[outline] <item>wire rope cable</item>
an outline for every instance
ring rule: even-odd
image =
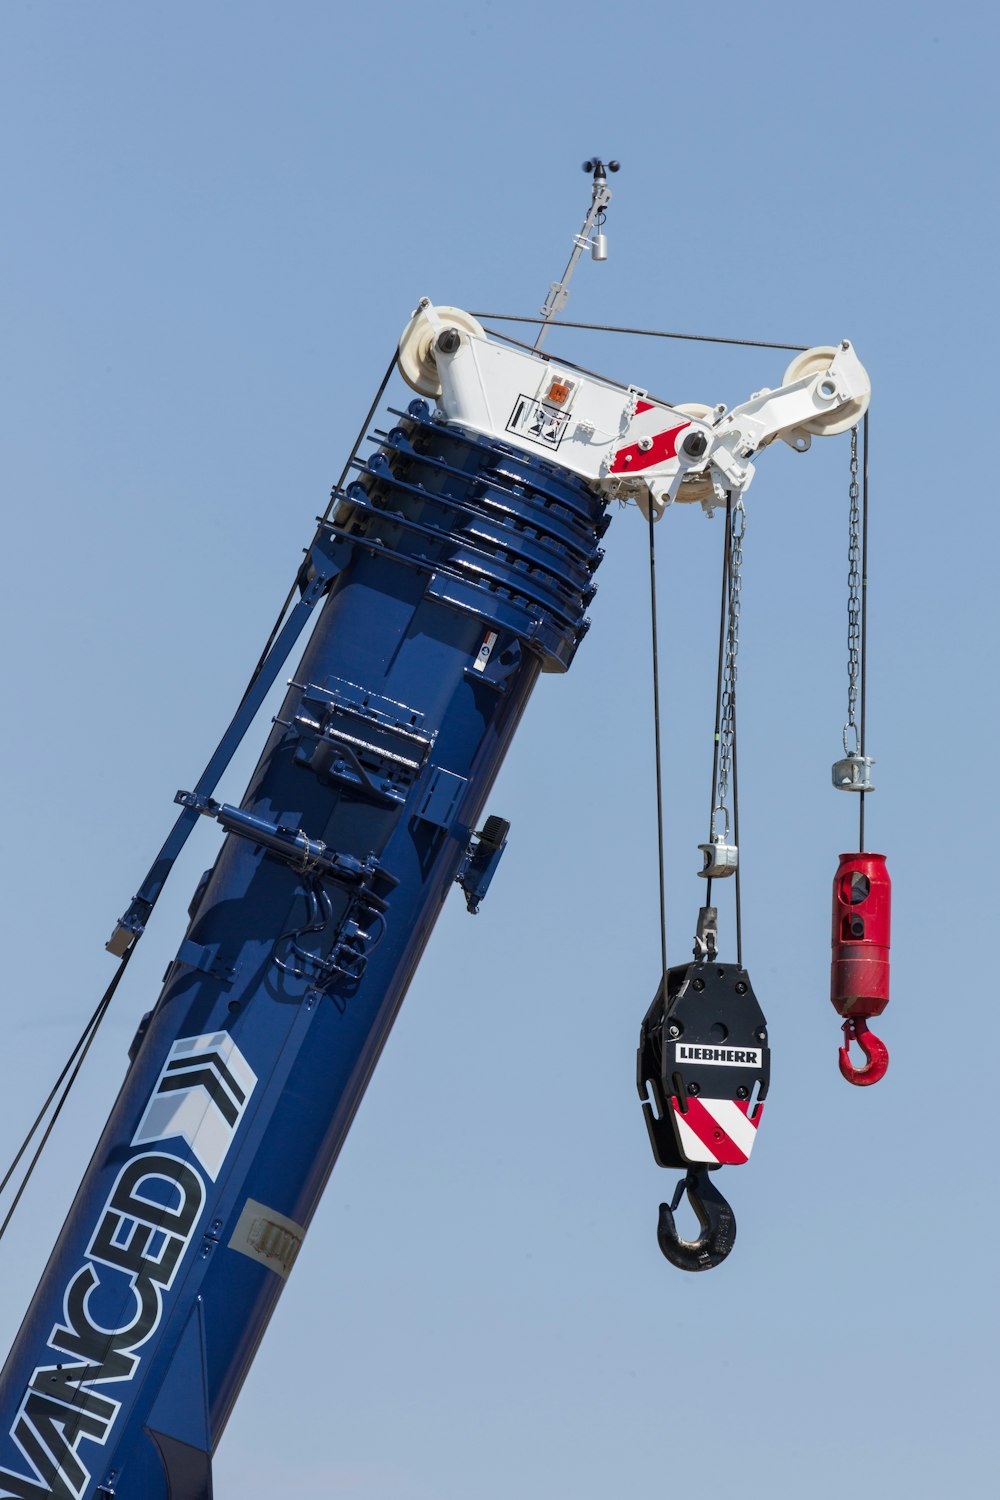
[[[17,1186],[11,1203],[0,1225],[0,1240],[4,1236],[85,1061],[135,948],[134,944],[125,951],[116,971],[15,1154],[0,1183],[0,1194],[7,1188],[31,1145],[49,1115],[35,1150]],[[374,399],[365,417],[339,478],[331,490],[329,501],[306,553],[306,564],[313,547],[332,511],[397,364],[398,351],[394,350]],[[285,620],[300,580],[305,562],[298,571],[240,700],[241,707],[256,683]]]
[[[561,356],[556,356],[543,350],[538,350],[533,346],[504,333],[500,330],[484,327],[484,332],[504,342],[538,357],[547,362],[556,363],[562,368],[586,375],[626,392],[630,389],[627,383],[614,378]],[[672,404],[666,399],[648,391],[648,399],[668,407]]]
[[[310,544],[306,551],[306,563],[312,549],[333,509],[379,405],[398,361],[398,348],[393,353],[374,399],[362,424],[348,458],[336,483],[332,486],[329,500]],[[302,571],[301,566],[291,585],[242,697],[241,704],[245,701],[259,677],[272,646],[279,633],[295,594]]]
[[[18,1165],[36,1136],[54,1100],[55,1106],[33,1154],[18,1185],[9,1208],[0,1226],[0,1240],[5,1234],[81,1069],[85,1059],[106,1015],[113,997],[134,950],[130,948],[123,956],[115,973],[71,1052],[69,1057],[11,1162],[0,1184],[0,1194],[9,1185]]]
[[[490,312],[471,312],[470,316],[480,320],[501,321],[529,324],[545,323],[550,326],[627,335],[748,347],[765,348],[803,353],[812,346],[757,340],[705,335],[613,325],[604,325],[556,319],[542,319],[538,317],[509,315]]]
[[[738,495],[734,516],[731,494],[727,494],[727,519],[729,523],[728,622],[727,637],[727,682],[723,694],[723,717],[726,713],[725,700],[729,697],[729,748],[732,778],[733,837],[737,850],[734,897],[737,958],[738,967],[743,967],[742,920],[742,878],[743,850],[740,840],[738,758],[737,693],[738,674],[736,661],[739,645],[739,630],[741,610],[742,556],[746,525],[746,516],[742,495]],[[723,739],[723,766],[725,744]]]
[[[654,509],[651,501],[648,512],[651,642],[656,798],[656,809],[658,856],[658,891],[662,996],[665,1005],[667,994],[667,954],[663,795],[659,678],[656,578],[655,571]]]
[[[732,773],[733,795],[733,835],[738,851],[738,858],[735,873],[735,891],[734,895],[737,963],[739,967],[743,967],[741,883],[741,875],[743,860],[743,850],[740,838],[738,761],[738,737],[735,707],[735,682],[733,689],[734,707],[732,729]]]
[[[711,779],[709,837],[711,837],[712,815],[715,809],[718,780],[725,644],[729,575],[729,563],[731,539],[731,495],[727,494],[726,513],[724,536],[717,673],[713,743],[713,762]],[[706,879],[705,906],[711,907],[712,879],[711,874]]]

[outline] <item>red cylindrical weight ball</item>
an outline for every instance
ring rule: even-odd
[[[840,1015],[869,1017],[881,1014],[889,1000],[890,967],[889,962],[891,904],[891,884],[884,855],[864,853],[842,854],[833,887],[831,1001]]]

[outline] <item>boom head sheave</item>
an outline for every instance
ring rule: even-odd
[[[797,452],[807,451],[813,437],[845,432],[862,418],[870,401],[870,381],[849,340],[803,351],[789,365],[778,388],[758,391],[737,407],[672,406],[649,398],[645,389],[586,374],[537,351],[505,346],[490,337],[472,316],[456,308],[435,306],[424,297],[399,341],[400,372],[414,389],[437,400],[439,419],[550,460],[593,484],[610,498],[635,501],[644,515],[658,519],[672,502],[699,501],[709,514],[729,496],[745,492],[753,479],[755,453],[779,437]]]

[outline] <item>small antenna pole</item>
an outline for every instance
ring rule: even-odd
[[[621,164],[615,159],[606,165],[597,157],[583,162],[583,171],[592,174],[593,184],[591,205],[580,231],[574,238],[574,247],[560,281],[551,283],[545,301],[540,310],[543,320],[533,347],[537,350],[541,347],[551,321],[564,308],[569,296],[569,283],[580,257],[585,249],[590,246],[594,260],[603,260],[607,258],[606,236],[601,231],[607,208],[612,196],[607,184],[607,171],[617,172]]]

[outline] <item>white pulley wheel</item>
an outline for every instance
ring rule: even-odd
[[[828,436],[843,433],[858,423],[868,408],[870,397],[870,388],[868,393],[847,402],[798,425],[798,430],[814,435]],[[838,351],[834,346],[816,346],[796,356],[785,371],[782,384],[786,385],[821,374],[829,369]]]
[[[442,388],[433,352],[433,345],[440,332],[450,327],[478,337],[485,337],[483,328],[471,315],[460,309],[449,306],[438,306],[433,309],[437,323],[437,327],[428,318],[423,307],[416,312],[399,339],[398,360],[400,372],[409,386],[420,394],[434,398],[441,394]]]
[[[701,473],[683,478],[676,498],[679,503],[692,503],[713,499],[714,489],[711,478],[707,474]],[[702,403],[694,402],[675,405],[672,410],[699,421],[706,420],[712,411],[711,407]]]

